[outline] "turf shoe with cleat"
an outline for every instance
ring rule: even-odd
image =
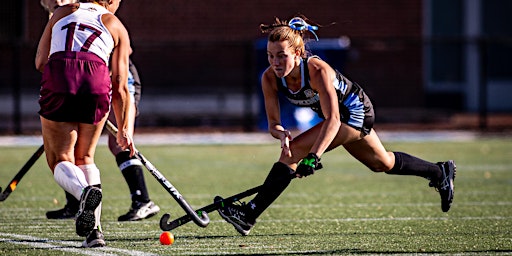
[[[93,229],[87,237],[85,241],[83,241],[82,246],[82,247],[89,248],[98,247],[102,247],[106,246],[103,233],[99,230],[97,229]]]
[[[127,213],[118,217],[118,221],[136,221],[144,219],[149,218],[157,214],[160,210],[159,206],[150,201],[146,203],[143,202],[133,201],[131,207]]]
[[[62,209],[51,211],[46,212],[46,215],[47,219],[74,219],[78,211],[78,205],[75,207],[68,204],[66,204]]]
[[[249,220],[247,216],[247,212],[245,211],[246,207],[246,203],[242,203],[239,205],[235,205],[237,204],[223,202],[222,207],[217,210],[222,218],[235,227],[235,228],[241,235],[246,236],[249,234],[251,229],[255,224],[255,220]],[[222,202],[223,198],[219,196],[214,197],[214,202]]]
[[[74,219],[78,211],[79,207],[79,200],[74,197],[73,195],[68,192],[65,192],[66,202],[64,208],[58,210],[50,211],[46,212],[46,217],[49,219]]]
[[[75,222],[76,228],[76,233],[80,236],[84,237],[89,235],[90,232],[94,229],[96,220],[95,215],[95,210],[101,202],[102,198],[102,193],[100,189],[92,186],[88,186],[83,190],[80,201],[78,213],[77,213]]]
[[[456,166],[454,160],[450,160],[445,162],[438,162],[437,164],[440,168],[442,172],[442,175],[440,179],[436,181],[431,181],[429,185],[436,188],[440,195],[441,199],[441,207],[443,212],[448,212],[450,208],[453,201],[454,195],[454,181],[456,173]]]

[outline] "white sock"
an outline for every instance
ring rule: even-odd
[[[94,213],[95,215],[95,228],[101,231],[101,222],[100,222],[102,206],[102,202],[100,202],[100,203],[97,208],[96,208]]]
[[[57,164],[54,169],[54,178],[57,183],[66,191],[73,195],[79,201],[81,196],[83,189],[89,185],[87,181],[83,171],[75,165],[68,161],[62,161]]]
[[[80,165],[78,166],[83,172],[88,183],[92,186],[99,185],[100,188],[101,186],[100,171],[95,164],[88,164],[86,165]],[[94,213],[95,215],[95,228],[101,230],[100,223],[101,211],[102,207],[102,203],[100,202]]]
[[[85,165],[78,165],[78,167],[82,170],[89,185],[97,185],[101,184],[100,173],[100,171],[95,164],[89,164]]]

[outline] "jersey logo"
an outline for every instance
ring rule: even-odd
[[[290,101],[289,102],[295,105],[302,106],[311,106],[316,103],[319,102],[320,99],[318,93],[311,98],[305,99],[298,99],[286,98]]]
[[[309,98],[314,97],[316,93],[311,89],[308,89],[304,91],[305,96]]]

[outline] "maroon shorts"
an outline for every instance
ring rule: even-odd
[[[93,53],[81,52],[58,52],[51,55],[47,64],[44,69],[42,77],[39,102],[40,108],[39,114],[45,118],[53,121],[62,122],[74,122],[96,124],[109,112],[111,99],[111,82],[108,67],[102,59]]]

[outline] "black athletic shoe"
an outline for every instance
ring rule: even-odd
[[[118,221],[136,221],[144,219],[149,218],[157,214],[160,210],[159,206],[155,204],[151,201],[146,203],[134,201],[131,206],[131,207],[127,213],[118,217]]]
[[[97,229],[94,229],[87,237],[85,241],[83,241],[82,246],[82,247],[89,248],[98,247],[102,247],[106,246],[103,233]]]
[[[241,235],[246,236],[250,233],[251,228],[254,226],[255,222],[254,220],[248,220],[246,216],[247,216],[246,212],[244,211],[245,203],[241,203],[241,205],[236,205],[232,203],[227,204],[223,204],[222,207],[217,210],[222,218],[235,227],[235,228]],[[214,202],[221,201],[224,199],[219,196],[214,197]]]
[[[76,227],[76,233],[80,236],[84,237],[89,235],[90,232],[94,229],[96,220],[94,212],[101,202],[102,198],[102,193],[100,189],[92,186],[88,186],[83,190],[80,201],[79,209],[77,214],[75,223]]]
[[[47,219],[74,219],[78,211],[78,205],[75,207],[71,206],[68,204],[66,204],[62,209],[51,211],[46,212],[46,215]]]
[[[456,173],[456,166],[454,160],[450,160],[445,162],[438,162],[437,165],[441,168],[442,172],[442,176],[440,180],[436,181],[431,181],[429,185],[436,188],[440,195],[441,199],[441,207],[443,212],[447,212],[450,208],[453,201],[454,195],[454,181]]]

